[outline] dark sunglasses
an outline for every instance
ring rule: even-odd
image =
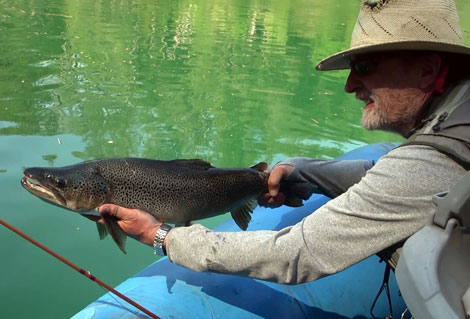
[[[351,70],[354,70],[358,75],[363,76],[369,75],[371,73],[375,70],[378,64],[382,57],[383,56],[372,56],[368,57],[360,58],[354,61],[351,61],[350,64]]]

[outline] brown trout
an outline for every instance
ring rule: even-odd
[[[267,168],[266,163],[262,162],[248,169],[219,169],[206,162],[197,159],[164,161],[138,158],[110,158],[83,162],[73,165],[55,168],[41,167],[27,168],[21,181],[22,186],[34,195],[48,202],[85,215],[107,202],[129,208],[137,208],[148,212],[160,221],[188,225],[191,221],[210,217],[230,211],[233,218],[241,229],[246,230],[253,210],[257,204],[257,197],[267,191],[268,174],[264,172]],[[126,236],[114,218],[108,217],[104,219],[104,225],[97,223],[100,238],[104,238],[108,232],[123,252]],[[301,200],[291,201],[291,206],[301,206]]]

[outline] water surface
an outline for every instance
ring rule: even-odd
[[[274,162],[289,156],[305,156],[329,159],[363,145],[376,142],[400,140],[397,136],[382,132],[367,132],[358,126],[362,104],[343,92],[346,71],[322,73],[314,71],[316,61],[347,46],[358,9],[358,1],[327,1],[315,0],[265,1],[179,0],[175,1],[135,0],[0,0],[0,217],[111,285],[115,285],[155,260],[150,248],[131,240],[127,244],[127,255],[122,254],[110,239],[99,241],[94,224],[74,213],[43,202],[23,190],[19,183],[24,168],[31,166],[60,166],[95,158],[115,156],[134,156],[160,159],[201,158],[221,167],[248,167],[260,161]],[[98,286],[4,228],[0,228],[0,306],[2,318],[68,318],[105,292]],[[464,37],[470,40],[470,4],[459,0]],[[230,217],[226,215],[202,222],[211,227]]]

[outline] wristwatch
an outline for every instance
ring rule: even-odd
[[[173,228],[168,225],[163,223],[156,232],[153,244],[154,252],[154,254],[159,254],[157,255],[166,256],[166,252],[163,246],[164,240],[171,228]]]

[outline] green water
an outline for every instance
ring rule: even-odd
[[[288,156],[309,156],[329,159],[368,143],[400,140],[395,135],[381,132],[367,132],[358,125],[362,104],[342,91],[346,72],[319,73],[314,70],[315,63],[323,57],[348,46],[350,33],[355,22],[358,1],[324,1],[316,0],[264,1],[182,0],[178,1],[84,0],[0,0],[0,217],[111,285],[116,285],[155,260],[150,248],[131,240],[127,244],[128,255],[123,255],[110,239],[99,241],[94,224],[76,214],[40,201],[21,188],[19,181],[24,167],[65,165],[88,159],[113,156],[134,156],[164,159],[200,157],[219,167],[248,167],[260,161],[273,162]],[[104,293],[101,288],[9,231],[0,226],[0,318],[68,318]],[[462,0],[458,2],[465,37],[470,40],[470,5]],[[227,219],[226,215],[202,222],[210,227]]]

